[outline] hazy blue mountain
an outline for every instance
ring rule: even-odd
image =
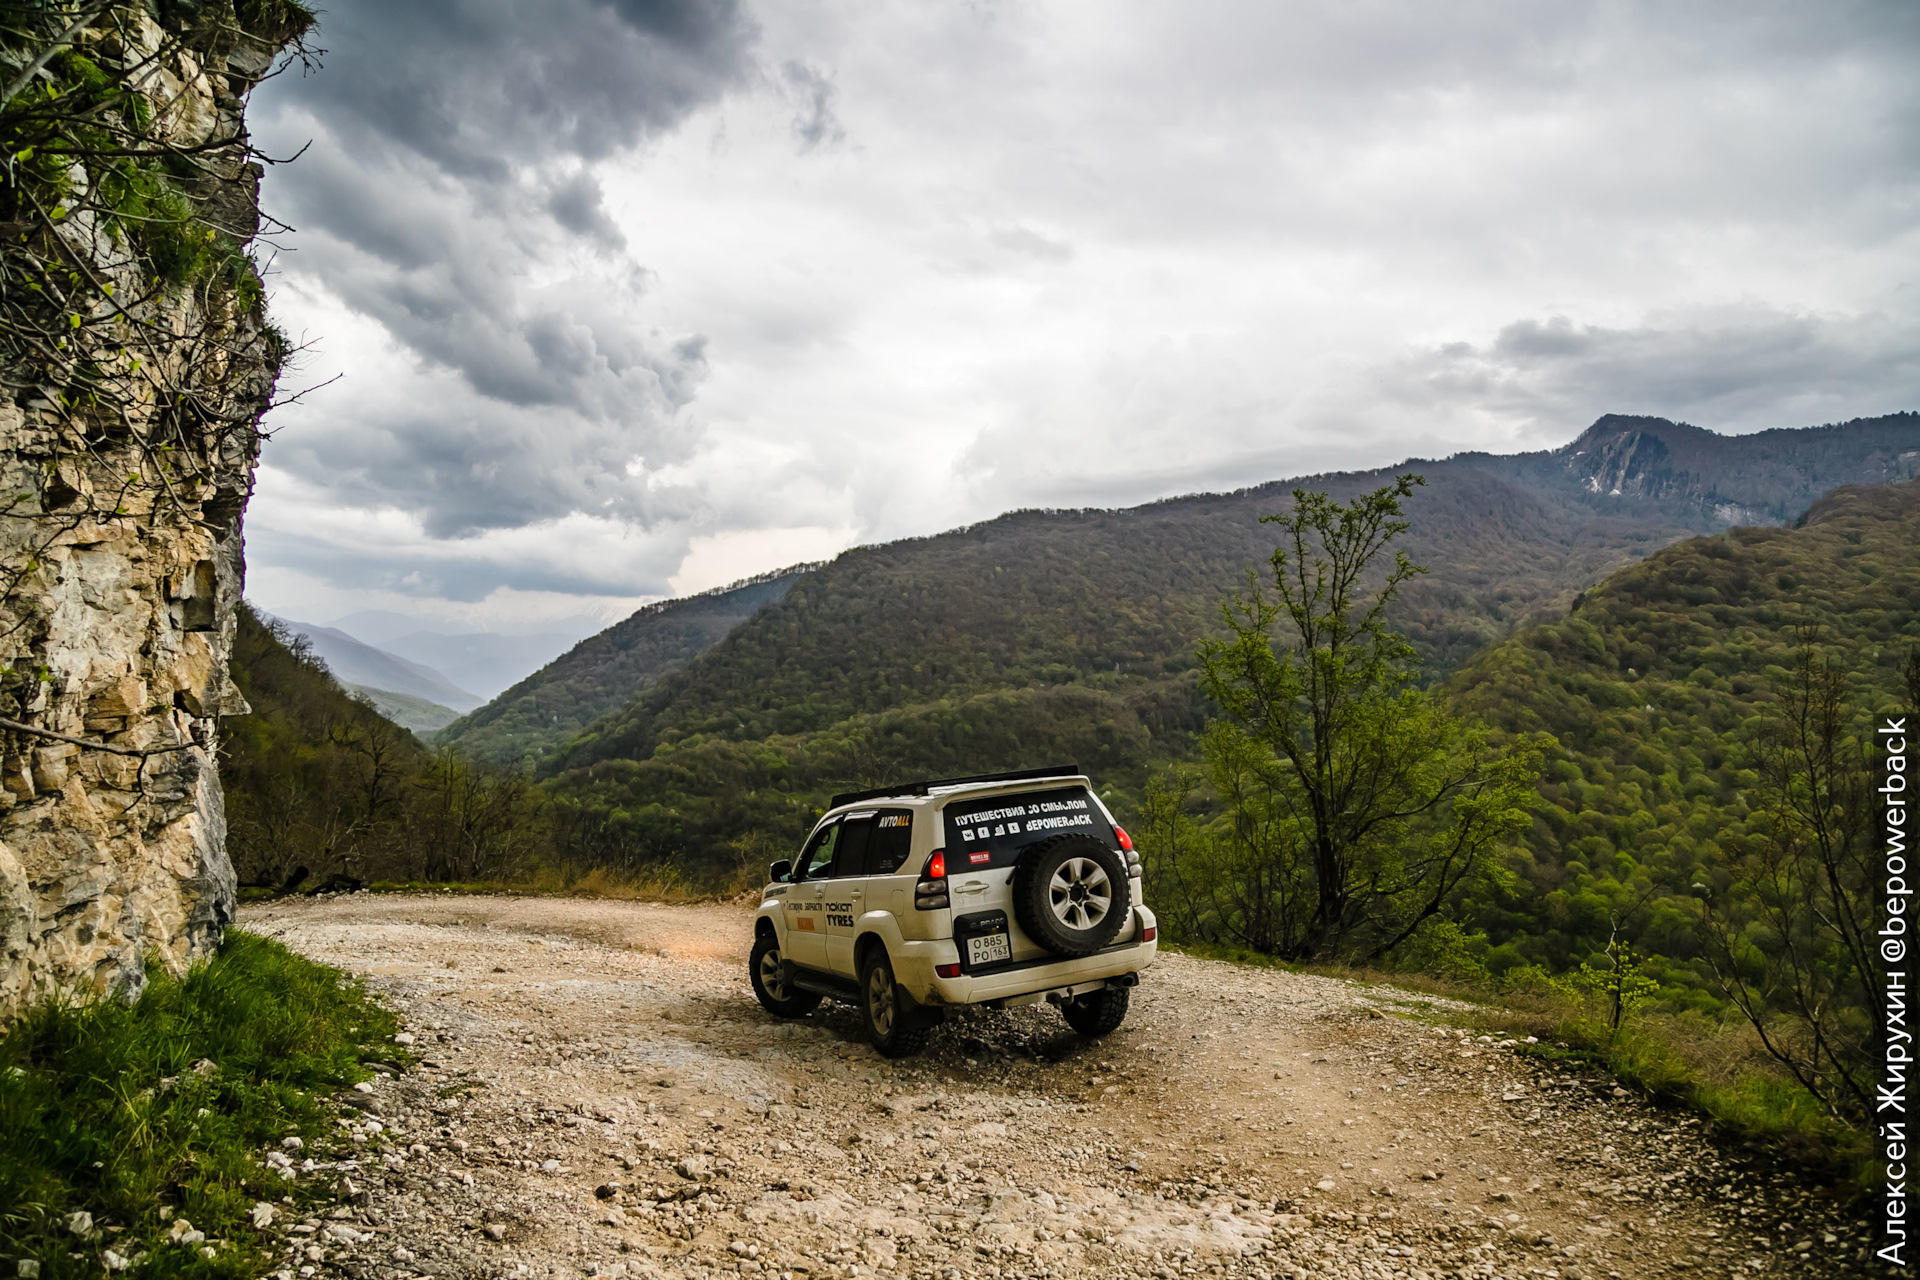
[[[340,629],[280,618],[286,626],[305,638],[338,682],[345,686],[388,692],[445,706],[461,713],[480,707],[486,700],[457,685],[439,670],[368,644]]]
[[[425,699],[366,686],[349,684],[344,686],[348,691],[369,701],[380,714],[425,739],[454,721],[460,714],[447,707]]]
[[[446,633],[426,630],[416,630],[381,643],[383,649],[439,671],[461,687],[489,700],[569,650],[583,636],[570,633],[504,634],[493,632]]]

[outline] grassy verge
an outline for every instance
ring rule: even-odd
[[[247,1277],[261,1275],[269,1263],[251,1216],[262,1201],[285,1213],[303,1200],[303,1189],[265,1165],[264,1152],[298,1136],[310,1149],[331,1124],[331,1110],[321,1094],[369,1076],[369,1064],[391,1060],[396,1018],[357,984],[266,939],[233,929],[217,954],[180,979],[155,970],[140,1001],[46,1002],[30,1010],[0,1040],[0,1255],[9,1278],[21,1261],[37,1265],[41,1280],[62,1280],[122,1269],[127,1276]],[[205,1239],[172,1228],[182,1218]]]
[[[1721,1023],[1694,1012],[1678,1014],[1644,1013],[1615,1030],[1583,1008],[1541,1002],[1544,1008],[1484,1007],[1479,1020],[1492,1029],[1516,1036],[1534,1035],[1540,1042],[1521,1051],[1543,1059],[1580,1061],[1606,1071],[1624,1086],[1660,1104],[1688,1109],[1706,1117],[1721,1136],[1760,1148],[1830,1182],[1846,1199],[1863,1194],[1878,1178],[1869,1134],[1836,1120],[1761,1050],[1756,1035],[1745,1021]]]

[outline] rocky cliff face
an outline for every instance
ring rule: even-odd
[[[235,907],[213,735],[216,718],[247,710],[226,671],[243,571],[241,522],[258,448],[257,426],[285,354],[266,320],[258,277],[243,248],[255,233],[257,176],[243,131],[244,93],[311,19],[294,5],[230,2],[168,7],[165,26],[138,5],[111,7],[78,32],[54,25],[0,54],[1,73],[23,87],[0,108],[6,152],[23,158],[0,189],[0,298],[0,708],[0,1021],[50,989],[138,992],[149,958],[178,971],[219,938]]]
[[[1606,415],[1573,442],[1554,453],[1564,476],[1604,504],[1662,503],[1676,510],[1689,510],[1710,527],[1783,524],[1794,520],[1817,496],[1839,485],[1895,483],[1913,477],[1920,466],[1920,415],[1907,413],[1810,429],[1766,431],[1743,437],[1727,437],[1693,426],[1650,417]]]

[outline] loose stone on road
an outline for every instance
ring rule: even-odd
[[[752,909],[550,899],[360,895],[249,907],[241,923],[370,980],[403,1014],[419,1067],[342,1096],[353,1152],[304,1176],[340,1179],[340,1202],[326,1217],[278,1221],[288,1276],[526,1276],[1011,1277],[1439,1277],[1848,1276],[1862,1273],[1865,1230],[1818,1193],[1713,1146],[1693,1117],[1645,1106],[1594,1073],[1549,1065],[1465,1028],[1469,1010],[1426,995],[1165,954],[1143,977],[1126,1024],[1100,1042],[1078,1037],[1048,1005],[953,1016],[921,1058],[892,1063],[865,1045],[853,1011],[829,1005],[792,1024],[772,1020],[752,998],[745,972]]]

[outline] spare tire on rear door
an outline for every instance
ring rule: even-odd
[[[1063,956],[1084,956],[1109,945],[1120,931],[1130,908],[1130,884],[1122,857],[1093,837],[1068,833],[1042,841],[1024,852],[1015,867],[1011,883],[1016,919],[1028,937],[1043,948]]]

